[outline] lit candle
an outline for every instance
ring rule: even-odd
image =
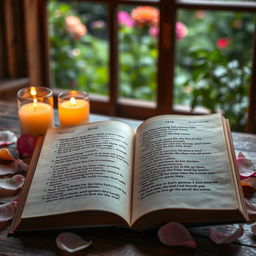
[[[88,97],[87,93],[75,91],[69,91],[71,92],[61,93],[58,98],[59,99],[58,104],[58,110],[60,125],[63,126],[69,126],[76,125],[88,122],[89,120],[89,109],[90,109]]]
[[[52,105],[52,94],[49,95],[49,91],[52,92],[48,88],[38,87],[39,88],[33,87],[25,88],[18,92],[18,98],[19,108],[18,113],[20,122],[21,132],[24,134],[29,134],[34,136],[43,135],[47,130],[47,128],[52,126],[54,117],[54,113]],[[50,97],[50,99],[47,98]]]

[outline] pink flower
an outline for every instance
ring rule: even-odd
[[[86,27],[81,21],[78,17],[74,16],[67,16],[65,20],[66,24],[66,26],[67,30],[75,40],[78,39],[79,39],[83,36],[87,34],[87,29]]]
[[[152,26],[151,28],[150,26],[149,33],[152,37],[157,37],[159,33],[159,28],[154,26]]]
[[[186,37],[187,33],[187,29],[185,25],[184,24],[180,22],[176,22],[176,39],[179,40],[184,39],[182,38]],[[155,26],[151,26],[149,30],[149,34],[154,37],[157,37],[159,33],[159,28]]]
[[[180,40],[187,36],[188,30],[187,32],[187,27],[182,23],[178,21],[177,23],[176,21],[176,39],[179,40]]]
[[[130,13],[128,13],[124,11],[119,11],[118,14],[118,23],[121,25],[129,27],[134,27],[135,22],[132,20],[129,14]]]
[[[95,21],[91,23],[91,27],[95,29],[101,29],[105,27],[106,25],[106,23],[102,20],[99,20]]]
[[[229,38],[221,38],[217,40],[217,44],[218,48],[223,49],[227,47],[229,43],[230,39],[229,41]]]
[[[203,19],[206,15],[205,11],[203,10],[199,10],[195,12],[195,17],[198,19]]]

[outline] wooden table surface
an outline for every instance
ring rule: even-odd
[[[253,235],[250,229],[252,224],[243,224],[245,231],[244,235],[234,243],[226,245],[217,245],[210,241],[208,237],[208,227],[194,227],[189,229],[198,246],[194,249],[179,247],[169,247],[160,243],[157,237],[156,231],[146,232],[142,233],[124,229],[112,228],[92,228],[73,231],[78,234],[86,240],[94,241],[90,247],[72,255],[88,255],[92,256],[99,255],[105,256],[112,255],[116,256],[151,255],[230,255],[256,255],[256,235]],[[45,232],[25,233],[12,236],[7,236],[7,230],[6,225],[0,224],[0,255],[69,255],[69,254],[57,248],[55,241],[56,237],[60,231]],[[9,129],[19,135],[19,124],[17,114],[16,104],[0,101],[0,130],[4,130]],[[247,157],[254,161],[256,167],[256,135],[243,134],[239,133],[233,133],[234,144],[237,152],[243,152]],[[231,233],[237,228],[238,224],[215,226],[217,228]],[[252,202],[256,203],[255,192],[251,189],[247,189],[245,192]],[[97,115],[92,115],[92,120],[100,120],[110,118]],[[135,121],[122,119],[134,127],[140,123]],[[11,150],[15,150],[15,145],[11,145]]]

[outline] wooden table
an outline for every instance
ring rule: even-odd
[[[198,227],[190,228],[190,231],[197,244],[197,248],[193,249],[178,247],[168,247],[160,243],[158,239],[155,231],[145,233],[141,233],[124,229],[112,228],[93,228],[74,231],[86,240],[92,240],[93,244],[87,249],[74,254],[75,255],[88,255],[92,256],[99,255],[105,256],[112,255],[132,256],[133,255],[196,255],[256,255],[256,237],[250,230],[250,224],[243,224],[246,233],[237,242],[226,245],[217,245],[210,241],[208,237],[208,227]],[[55,239],[59,232],[55,231],[49,232],[25,233],[13,236],[7,236],[7,228],[0,224],[1,233],[0,234],[0,255],[69,255],[56,247]],[[9,129],[19,135],[19,123],[17,117],[17,113],[16,104],[0,101],[0,130],[4,130]],[[256,135],[233,133],[234,142],[236,150],[245,153],[248,158],[252,159],[256,163]],[[234,231],[238,224],[217,226],[217,227],[225,231],[230,232]],[[254,190],[247,189],[246,193],[248,197],[249,194],[251,202],[256,202]],[[135,128],[140,122],[126,119],[121,119]],[[97,120],[108,119],[110,118],[98,115],[92,115],[92,120]],[[11,145],[13,151],[16,145]]]

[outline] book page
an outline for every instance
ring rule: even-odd
[[[150,119],[140,126],[137,131],[136,143],[135,168],[133,191],[132,222],[144,214],[155,210],[172,208],[185,209],[234,209],[238,207],[234,190],[234,186],[225,141],[220,114],[214,114],[205,116],[161,116]]]
[[[91,123],[81,126],[62,128],[55,128],[49,129],[46,135],[40,156],[32,182],[23,213],[22,218],[41,216],[86,210],[101,210],[115,213],[121,216],[128,222],[130,222],[132,169],[134,138],[133,130],[127,125],[120,122],[111,121]]]

